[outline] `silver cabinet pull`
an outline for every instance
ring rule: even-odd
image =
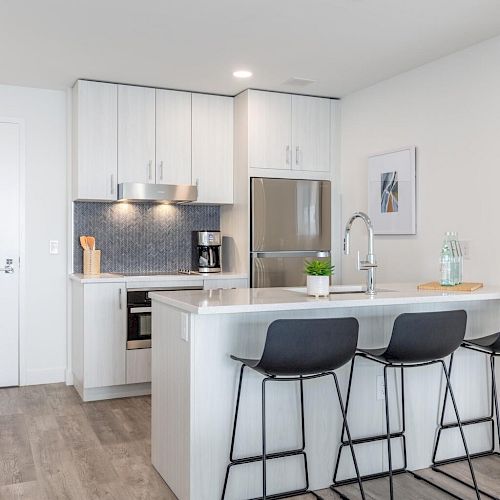
[[[299,146],[296,146],[295,165],[299,165],[299,157],[300,151]]]
[[[160,161],[159,165],[160,175],[160,180],[163,180],[163,161]]]
[[[121,311],[122,307],[122,288],[119,288],[119,308]]]
[[[110,177],[110,194],[113,195],[115,194],[114,175],[114,174],[111,174]]]
[[[149,160],[148,163],[147,167],[148,169],[148,180],[152,180],[152,160]]]
[[[291,149],[289,145],[287,145],[286,148],[286,165],[290,165],[290,157]]]
[[[13,259],[11,259],[7,258],[5,267],[1,268],[0,267],[0,272],[4,272],[6,274],[10,274],[14,273],[14,268],[12,264],[13,264]]]

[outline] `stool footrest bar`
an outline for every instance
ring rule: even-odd
[[[383,472],[377,473],[361,476],[361,481],[367,481],[387,477],[389,476],[389,471],[385,471]],[[358,482],[357,478],[349,478],[343,480],[337,481],[329,487],[334,491],[334,488],[355,483]],[[399,469],[392,470],[392,474],[395,475],[405,473],[409,471],[403,467]]]
[[[272,453],[266,454],[266,460],[270,460],[274,459],[283,458],[300,455],[305,455],[305,451],[302,449],[292,450]],[[240,458],[231,460],[229,465],[236,465],[252,463],[258,461],[262,461],[263,457],[262,455],[255,455],[253,456]]]
[[[483,423],[492,422],[494,421],[493,417],[489,416],[487,417],[481,417],[473,419],[465,420],[461,421],[462,426],[472,425],[477,424]],[[451,422],[449,423],[443,424],[441,427],[442,430],[447,429],[460,427],[459,426],[457,422]]]
[[[387,434],[381,434],[383,435],[369,436],[369,437],[353,439],[352,442],[355,445],[384,440],[387,440]],[[396,438],[404,438],[405,436],[403,430],[395,433],[391,433],[390,437],[391,439]],[[341,444],[341,447],[347,446],[350,442],[343,440]]]

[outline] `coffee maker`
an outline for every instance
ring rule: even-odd
[[[217,272],[221,272],[221,242],[222,240],[220,231],[197,231],[198,272],[202,273]]]

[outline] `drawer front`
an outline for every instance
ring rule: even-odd
[[[151,348],[127,350],[126,365],[126,384],[151,382]]]

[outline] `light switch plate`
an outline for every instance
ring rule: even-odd
[[[49,253],[53,255],[59,254],[59,241],[57,240],[50,240],[49,243]]]

